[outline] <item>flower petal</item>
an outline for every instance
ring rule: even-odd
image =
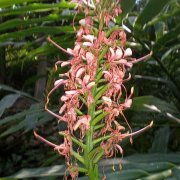
[[[113,105],[112,104],[112,100],[109,98],[105,96],[102,96],[102,98],[103,102],[109,106]]]
[[[130,56],[132,56],[132,50],[129,48],[128,47],[125,51],[124,55],[125,57]]]

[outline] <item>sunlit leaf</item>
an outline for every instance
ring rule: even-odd
[[[46,3],[42,4],[38,3],[34,3],[24,6],[20,6],[15,8],[11,8],[5,9],[2,11],[0,11],[0,16],[16,15],[19,14],[30,14],[34,12],[42,12],[54,10],[58,10],[59,8],[63,9],[64,8],[74,8],[74,4],[73,3],[69,3],[64,1],[59,3],[54,3],[48,4]]]
[[[165,113],[163,112],[167,113],[166,112],[172,113],[176,113],[178,112],[177,108],[173,105],[173,103],[171,104],[167,103],[167,102],[160,99],[156,97],[152,96],[142,96],[138,97],[135,97],[133,100],[133,104],[131,109],[134,110],[145,111],[154,112]]]
[[[33,178],[38,177],[55,176],[62,176],[64,175],[65,167],[64,165],[58,165],[54,166],[48,167],[39,168],[23,169],[18,172],[15,174],[10,176],[10,177],[18,179]]]
[[[20,4],[34,2],[39,0],[29,0],[23,1],[25,0],[12,0],[14,1],[10,0],[1,0],[0,3],[0,8],[3,8],[17,4]]]

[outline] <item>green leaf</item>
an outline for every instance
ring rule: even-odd
[[[23,120],[22,122],[18,123],[20,124],[14,125],[11,127],[7,129],[7,130],[0,134],[0,138],[1,138],[8,135],[12,134],[20,130],[24,129],[25,125],[25,123]]]
[[[95,98],[95,102],[96,101],[101,97],[108,88],[108,85],[104,85],[99,88],[97,89],[99,89],[96,95],[95,96],[94,100]]]
[[[136,21],[134,26],[136,30],[142,30],[143,26],[149,22],[151,20],[157,15],[160,13],[163,8],[170,0],[149,0],[147,4],[143,10],[138,17]]]
[[[132,10],[135,5],[136,1],[134,0],[121,0],[121,5],[122,13],[122,17],[124,17]]]
[[[41,107],[41,108],[33,110],[25,110],[19,113],[17,113],[14,115],[13,115],[6,117],[0,121],[0,126],[5,125],[9,123],[13,123],[13,122],[22,118],[29,114],[29,115],[35,113],[39,113],[43,111],[44,111],[44,107]]]
[[[35,128],[37,126],[39,118],[43,116],[43,118],[45,118],[47,114],[45,111],[40,112],[36,112],[37,109],[41,109],[40,104],[35,104],[31,105],[31,106],[29,110],[31,111],[35,111],[33,112],[35,113],[27,114],[24,120],[22,121],[25,121],[25,127],[26,131],[28,131]]]
[[[133,104],[131,109],[134,110],[146,111],[155,112],[164,112],[168,111],[172,113],[174,112],[174,113],[178,111],[176,107],[172,104],[168,103],[167,102],[160,99],[156,97],[152,96],[141,96],[133,98]]]
[[[111,173],[108,173],[104,172],[103,175],[101,175],[102,178],[104,174],[105,175],[107,180],[111,180],[109,179],[116,180],[121,180],[119,179],[126,180],[135,180],[136,178],[140,178],[140,177],[148,175],[148,173],[142,170],[127,170],[123,171],[119,171]],[[88,180],[88,178],[86,177],[82,177],[78,178],[78,180]]]
[[[109,173],[106,175],[107,179],[107,180],[110,179],[117,180],[121,179],[126,180],[132,180],[143,177],[143,176],[147,176],[148,174],[148,173],[144,171],[139,169],[140,170],[125,170],[120,172],[119,170],[119,172]]]
[[[133,99],[133,103],[131,109],[131,110],[139,112],[153,112],[165,115],[168,119],[178,122],[180,122],[179,118],[180,114],[179,112],[173,103],[168,103],[153,96],[139,96],[141,97],[136,97]]]
[[[149,176],[142,178],[140,179],[143,180],[161,180],[168,177],[172,176],[172,171],[173,170],[169,169],[168,170],[156,173],[153,174]]]
[[[23,169],[16,173],[8,177],[10,178],[23,179],[28,178],[39,177],[56,176],[62,176],[64,175],[65,167],[64,165],[57,165],[49,167],[37,168]]]
[[[157,23],[161,21],[161,22],[167,20],[168,20],[175,17],[175,16],[179,16],[180,12],[180,9],[179,8],[175,9],[176,10],[169,12],[171,13],[165,13],[161,14],[152,20],[153,21],[148,22],[147,26],[151,26],[156,24]]]
[[[179,164],[178,157],[179,159],[179,154],[163,154],[157,153],[159,154],[135,154],[131,156],[125,157],[123,159],[119,158],[108,159],[100,161],[100,167],[103,167],[103,172],[101,169],[100,171],[103,175],[105,171],[106,175],[112,172],[113,168],[117,173],[127,172],[125,171],[130,170],[137,171],[141,170],[147,173],[139,179],[141,179],[146,178],[150,180],[153,179],[164,179],[165,177],[169,177],[171,174],[175,175],[175,173],[171,173],[175,170],[179,168],[177,165],[170,163],[171,162],[178,164]],[[120,163],[122,168],[121,172],[116,171],[119,171],[119,165]],[[129,180],[131,179],[133,180],[137,178],[129,178]]]
[[[109,173],[107,172],[112,172],[112,166],[114,165],[114,168],[117,170],[119,169],[119,165],[120,163],[122,167],[122,170],[135,169],[140,169],[145,171],[149,173],[153,173],[163,171],[174,167],[175,165],[171,163],[167,162],[158,162],[142,163],[138,163],[134,162],[126,161],[126,158],[124,158],[124,162],[123,160],[121,164],[120,162],[120,160],[115,158],[114,160],[114,164],[112,159],[108,160],[111,161],[107,163],[105,162],[102,163],[107,165],[104,166],[106,172]],[[110,163],[111,162],[111,165]]]
[[[38,100],[34,97],[29,94],[22,91],[17,90],[12,88],[12,87],[6,85],[0,84],[0,90],[10,91],[11,92],[16,93],[22,96],[35,100],[37,103]]]
[[[56,54],[56,55],[60,52],[59,49],[55,48],[51,44],[47,43],[44,43],[43,45],[29,52],[26,58],[27,59],[32,59],[36,56],[41,55],[48,55],[46,56],[53,54],[53,55]],[[66,38],[62,37],[60,41],[59,38],[55,38],[53,39],[56,43],[61,45],[64,48],[68,47],[72,47],[73,43],[73,41],[71,40],[73,40],[72,36],[74,35],[71,34],[66,34],[66,36],[65,36]]]
[[[108,112],[104,112],[100,114],[93,119],[92,122],[91,122],[93,126],[94,126],[100,121],[104,118],[110,113]]]
[[[170,30],[170,31],[160,38],[158,40],[154,45],[153,48],[153,52],[156,53],[162,50],[167,43],[178,38],[179,35],[180,37],[180,24],[178,24],[175,28]]]
[[[28,19],[24,19],[24,20],[16,18],[12,19],[0,24],[0,31],[3,31],[11,29],[15,29],[20,26],[27,27],[28,25],[32,25],[37,26],[37,24],[43,23],[48,22],[46,23],[51,23],[55,21],[61,21],[68,20],[72,21],[74,16],[75,15],[61,15],[55,14],[51,14],[49,15],[44,17],[38,18]],[[77,15],[76,18],[76,20],[80,20],[82,17],[81,15]]]
[[[170,133],[169,126],[165,126],[161,128],[155,133],[155,135],[151,149],[149,149],[149,152],[152,153],[167,153],[169,139]]]
[[[105,135],[97,139],[95,139],[94,138],[93,143],[94,147],[98,142],[100,145],[101,142],[109,139],[113,136],[110,135]]]
[[[54,34],[58,34],[62,32],[70,33],[74,33],[73,27],[69,26],[55,27],[43,26],[45,27],[36,26],[38,27],[29,28],[25,30],[19,31],[17,32],[7,33],[0,35],[0,41],[5,41],[9,39],[13,39],[11,38],[17,39],[31,36],[36,33],[37,34],[45,35]]]
[[[161,59],[162,61],[166,59],[166,57],[167,59],[171,52],[172,52],[180,48],[180,44],[174,46],[170,46],[172,47],[166,51],[163,55]]]
[[[179,179],[180,179],[180,167],[177,167],[173,169],[173,173],[176,178]]]
[[[18,94],[9,94],[11,95],[6,95],[0,102],[0,117],[3,115],[4,111],[12,106],[13,106],[13,104],[18,100],[16,99],[20,98],[20,95]]]
[[[2,11],[0,11],[0,15],[1,17],[4,16],[22,14],[20,15],[24,14],[36,12],[44,12],[54,10],[58,10],[60,7],[61,9],[68,8],[73,8],[76,6],[72,3],[70,3],[63,1],[64,2],[57,3],[45,4],[35,3],[24,6],[20,6],[15,8],[11,8],[5,9]]]
[[[177,164],[180,164],[180,153],[170,153],[166,154],[158,153],[152,153],[150,154],[136,154],[126,157],[126,160],[129,161],[139,163],[143,163],[158,162],[169,162]]]
[[[0,180],[18,180],[16,178],[12,178],[4,177],[5,178],[0,178]]]
[[[10,0],[1,0],[0,3],[0,8],[3,8],[17,4],[21,4],[31,2],[40,1],[38,0],[25,0],[27,1],[21,0],[12,0],[14,1]]]
[[[85,164],[84,158],[80,155],[78,155],[80,154],[72,150],[71,152],[72,156],[74,156],[76,160],[77,160],[83,164]]]
[[[0,121],[0,126],[7,127],[7,129],[3,131],[0,135],[0,137],[4,137],[21,130],[25,132],[27,132],[34,129],[34,128],[39,126],[45,123],[54,119],[54,117],[45,111],[41,104],[37,103],[39,104],[33,104],[30,108],[29,110],[25,110],[19,113],[14,114],[16,115],[9,116],[5,118]],[[12,123],[12,127],[10,127],[11,125]]]

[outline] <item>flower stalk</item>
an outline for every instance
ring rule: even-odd
[[[75,45],[73,49],[67,48],[67,50],[63,48],[48,37],[48,41],[63,52],[73,56],[71,60],[64,61],[58,60],[55,65],[55,71],[60,67],[70,66],[69,71],[60,75],[61,78],[55,81],[54,86],[47,96],[46,100],[45,109],[51,114],[57,118],[59,123],[63,122],[67,124],[67,130],[58,133],[65,139],[63,143],[59,145],[50,142],[34,132],[35,137],[53,148],[61,155],[65,157],[67,168],[72,179],[77,179],[79,172],[83,172],[88,176],[90,180],[99,180],[98,161],[104,157],[113,157],[118,151],[123,156],[123,150],[120,144],[124,138],[129,138],[132,143],[132,136],[143,132],[151,127],[152,123],[144,128],[136,132],[132,132],[131,127],[123,112],[127,109],[131,107],[134,88],[132,87],[129,93],[124,84],[131,79],[131,75],[127,75],[127,69],[132,68],[133,64],[137,63],[150,57],[151,53],[139,59],[132,58],[132,50],[125,47],[126,43],[126,34],[122,27],[115,26],[108,30],[109,23],[115,23],[114,18],[122,12],[120,6],[119,0],[72,0],[78,4],[78,9],[84,12],[85,18],[79,21],[80,27],[77,32]],[[64,95],[60,97],[62,104],[58,114],[49,109],[49,102],[53,93],[58,89],[64,87]],[[126,124],[126,127],[122,126],[118,118],[121,117]],[[92,15],[94,11],[94,17]],[[130,131],[130,133],[125,132]]]

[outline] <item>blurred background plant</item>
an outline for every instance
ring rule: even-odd
[[[54,63],[59,57],[62,59],[69,59],[66,55],[62,53],[47,42],[46,38],[50,35],[52,39],[65,48],[73,46],[74,38],[74,30],[72,24],[76,10],[74,10],[75,5],[63,0],[0,0],[0,116],[0,177],[27,179],[25,178],[47,179],[58,179],[64,175],[64,159],[47,147],[35,140],[32,131],[36,128],[46,136],[47,135],[52,142],[62,141],[57,135],[58,130],[63,130],[64,127],[58,125],[53,117],[44,111],[44,98],[51,87],[58,74],[67,70],[62,68],[55,75],[52,69]],[[119,170],[119,166],[120,158],[117,157],[112,160],[103,160],[100,164],[101,172],[114,179],[136,179],[140,178],[153,179],[180,179],[180,94],[180,63],[179,59],[180,37],[180,2],[177,0],[121,0],[121,4],[123,12],[121,16],[117,18],[117,23],[123,21],[123,25],[119,23],[119,26],[124,26],[127,31],[128,40],[127,47],[131,47],[136,58],[140,57],[146,54],[152,49],[153,55],[150,60],[139,63],[132,68],[132,74],[133,80],[129,86],[135,85],[134,101],[132,108],[125,113],[128,119],[135,130],[154,120],[154,127],[142,136],[137,136],[132,147],[127,140],[122,146],[125,150],[125,157],[122,163],[122,171]],[[75,26],[78,25],[78,20],[82,18],[83,14],[78,14],[75,19]],[[54,101],[58,107],[58,102],[55,94]],[[55,111],[57,106],[53,106]]]

